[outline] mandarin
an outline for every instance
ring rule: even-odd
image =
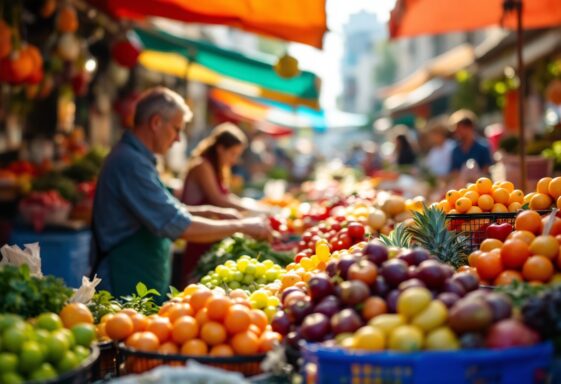
[[[206,323],[201,327],[200,335],[201,339],[209,345],[212,346],[221,344],[225,342],[227,338],[227,334],[226,330],[222,324],[214,321],[210,321]]]
[[[544,177],[539,180],[536,187],[536,192],[539,193],[544,194],[548,194],[549,192],[549,185],[552,180],[552,178],[550,177]]]
[[[171,336],[174,342],[181,345],[187,341],[193,339],[197,337],[199,333],[199,326],[197,322],[193,317],[189,316],[182,316],[173,323]]]
[[[536,212],[532,210],[527,210],[518,214],[515,220],[515,226],[514,226],[516,230],[525,230],[530,232],[536,235],[541,234],[542,230],[542,225],[541,216]]]
[[[108,336],[113,340],[121,340],[125,339],[133,333],[134,329],[134,325],[132,319],[127,315],[123,313],[117,313],[112,317],[107,320],[105,324],[105,330]]]
[[[208,347],[206,343],[199,339],[192,339],[183,344],[180,350],[181,354],[192,356],[198,356],[207,355],[208,351]]]
[[[506,240],[501,249],[501,257],[502,265],[507,269],[520,269],[531,255],[528,244],[521,240],[516,239]]]
[[[237,355],[253,355],[258,353],[259,349],[259,338],[251,332],[247,331],[246,332],[238,333],[233,336],[230,342],[230,344]]]
[[[542,255],[534,255],[529,258],[525,263],[522,270],[522,273],[525,279],[529,281],[538,281],[544,283],[549,281],[552,277],[554,273],[554,267],[552,262],[546,257]]]
[[[239,304],[235,304],[230,307],[225,319],[224,322],[226,329],[230,334],[236,334],[234,333],[244,332],[248,329],[251,324],[251,318],[250,309],[244,306]]]

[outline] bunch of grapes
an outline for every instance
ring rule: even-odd
[[[284,269],[270,260],[265,260],[262,262],[254,258],[247,256],[242,256],[236,261],[230,260],[223,264],[218,266],[201,279],[201,283],[209,288],[221,287],[227,290],[241,289],[252,292],[261,288],[280,279],[285,272]]]

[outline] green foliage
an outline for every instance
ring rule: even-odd
[[[153,289],[148,289],[144,283],[140,282],[136,285],[136,293],[129,296],[122,297],[122,308],[132,308],[138,312],[148,316],[154,314],[158,312],[159,308],[154,299],[155,296],[160,296],[160,294],[157,290]]]
[[[29,268],[26,264],[20,267],[6,266],[0,269],[0,313],[16,313],[26,318],[33,317],[45,312],[50,312],[59,313],[73,293],[72,289],[66,286],[62,279],[56,278],[52,276],[46,276],[42,278],[31,276]]]
[[[407,248],[410,246],[411,238],[411,234],[407,230],[407,229],[403,223],[398,223],[388,236],[381,234],[380,239],[381,242],[388,247],[392,247]]]
[[[536,296],[542,292],[546,291],[546,286],[542,285],[537,285],[526,282],[522,282],[514,280],[511,284],[502,286],[497,286],[496,289],[497,291],[505,294],[510,297],[514,306],[520,308],[524,304],[531,298]]]
[[[110,292],[103,290],[96,293],[88,305],[88,307],[92,313],[94,317],[96,325],[101,319],[104,315],[118,312],[121,308],[120,303],[112,296]]]
[[[240,234],[235,234],[214,245],[211,250],[204,254],[198,264],[195,273],[195,277],[199,279],[211,272],[219,265],[223,264],[229,260],[235,260],[244,255],[257,259],[261,261],[269,259],[280,266],[284,267],[293,261],[293,255],[273,251],[268,243],[262,241],[258,241]]]
[[[480,93],[478,89],[478,83],[476,77],[467,71],[465,70],[460,70],[456,75],[455,81],[456,79],[457,87],[455,93],[453,94],[451,103],[454,110],[463,109],[463,108],[471,110],[477,113],[481,110],[479,101],[480,97]]]
[[[554,160],[554,169],[557,171],[561,170],[561,141],[555,141],[551,146],[551,147],[543,150],[542,155],[547,158],[550,158]]]
[[[32,191],[45,191],[54,190],[58,191],[61,196],[65,199],[71,202],[76,202],[78,199],[78,194],[77,190],[76,185],[74,181],[63,175],[59,172],[54,172],[54,171],[45,174],[33,180],[32,185]]]

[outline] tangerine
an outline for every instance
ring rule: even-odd
[[[225,342],[227,338],[227,334],[226,330],[223,325],[214,321],[210,321],[202,325],[200,333],[201,339],[209,345],[212,346],[221,344]]]
[[[552,180],[552,178],[550,177],[544,177],[539,180],[536,187],[536,192],[539,193],[544,194],[548,194],[549,192],[549,185]]]
[[[128,314],[127,315],[132,317],[133,316],[139,313],[134,309],[132,308],[125,308],[120,311],[120,313]]]
[[[556,206],[558,210],[559,208],[561,211],[561,197],[558,197],[556,202]]]
[[[483,213],[482,209],[480,207],[476,206],[473,206],[465,213],[470,214],[474,214]]]
[[[221,345],[216,345],[212,347],[209,353],[210,356],[221,357],[229,357],[234,356],[234,351],[230,345],[226,344],[219,344]]]
[[[157,336],[161,343],[165,342],[170,338],[172,330],[172,325],[168,318],[160,316],[155,316],[150,319],[146,330],[153,333]]]
[[[199,310],[195,316],[195,320],[196,319],[198,324],[201,326],[205,323],[209,321],[210,321],[208,317],[207,308],[201,308],[203,309]]]
[[[207,344],[203,341],[199,339],[192,339],[183,344],[180,350],[181,354],[195,356],[207,355],[208,351]]]
[[[198,312],[201,309],[205,307],[207,300],[214,294],[207,288],[199,288],[199,290],[198,290],[192,294],[190,298],[189,303],[194,312]]]
[[[531,232],[524,230],[518,230],[513,232],[509,235],[507,239],[518,239],[523,241],[530,245],[533,240],[536,236]]]
[[[241,289],[235,289],[231,291],[230,290],[229,297],[233,299],[239,298],[244,299],[248,299],[249,297],[245,291]]]
[[[479,250],[477,250],[473,252],[468,256],[468,263],[470,267],[475,267],[477,262],[477,258],[483,253]]]
[[[268,319],[266,315],[263,311],[255,309],[254,309],[250,311],[250,315],[252,324],[257,326],[260,331],[259,333],[263,332],[268,324]]]
[[[488,253],[483,253],[477,258],[476,263],[476,267],[478,275],[483,279],[493,281],[503,270],[503,268],[501,260],[501,256],[495,252],[486,252]]]
[[[265,353],[270,351],[281,342],[281,338],[280,334],[277,333],[272,331],[266,331],[260,336],[259,341],[259,352]]]
[[[160,344],[159,340],[156,335],[151,332],[139,332],[137,333],[133,333],[127,340],[126,344],[129,346],[138,350],[146,352],[155,351],[159,348]]]
[[[522,270],[522,274],[526,280],[531,281],[547,282],[551,279],[554,273],[554,267],[551,261],[546,257],[542,255],[536,255],[530,257],[525,263]]]
[[[509,285],[514,281],[518,281],[522,282],[524,279],[522,275],[519,271],[510,270],[506,270],[502,272],[501,272],[494,282],[495,285]]]
[[[535,238],[530,245],[529,249],[533,254],[537,254],[545,256],[551,260],[555,260],[558,256],[560,247],[558,241],[554,236],[548,235],[540,235]]]
[[[181,304],[176,304],[167,312],[167,316],[172,324],[178,319],[184,316],[193,316],[193,311],[190,305],[186,303],[179,303]]]
[[[484,252],[488,252],[492,250],[493,249],[500,248],[503,246],[503,242],[497,239],[491,238],[486,238],[480,245],[480,251]]]
[[[510,194],[506,189],[502,188],[497,188],[493,190],[492,194],[493,200],[494,198],[495,203],[499,203],[504,205],[508,205],[510,197]]]
[[[463,196],[471,200],[472,204],[472,205],[476,205],[480,196],[478,192],[470,190],[468,190]]]
[[[221,321],[225,318],[231,305],[232,305],[231,299],[225,296],[214,296],[209,298],[206,304],[207,312],[209,320]]]
[[[480,194],[486,194],[484,193],[490,194],[492,191],[493,184],[491,180],[483,177],[484,178],[479,178],[476,182],[477,189]]]
[[[557,200],[561,195],[561,177],[554,177],[550,182],[548,186],[548,193],[553,199]]]
[[[522,190],[517,189],[513,191],[512,191],[509,196],[509,200],[508,203],[511,204],[515,202],[522,204],[523,204],[524,200],[524,194]]]
[[[506,181],[502,181],[504,182],[499,183],[499,187],[505,189],[510,193],[514,191],[514,185],[512,182]]]
[[[127,338],[133,333],[134,329],[134,325],[132,319],[127,315],[123,313],[117,313],[112,317],[107,320],[105,324],[105,330],[108,336],[113,340],[122,340]]]
[[[224,322],[226,329],[230,334],[233,334],[246,331],[251,324],[251,317],[250,310],[246,307],[239,304],[235,304],[230,307],[225,319]]]
[[[147,317],[142,314],[138,313],[133,314],[135,315],[130,316],[130,317],[133,322],[134,333],[135,332],[142,332],[146,330],[148,323],[149,322]]]
[[[508,209],[504,204],[500,203],[495,203],[491,211],[493,213],[507,213],[508,211]]]
[[[92,313],[86,305],[81,303],[72,303],[65,305],[59,315],[65,328],[71,329],[76,324],[84,323],[93,324],[94,320]]]
[[[460,213],[464,213],[468,211],[471,207],[473,202],[469,199],[465,197],[461,197],[456,200],[455,205],[455,209]]]
[[[367,321],[381,314],[387,313],[387,306],[386,301],[379,297],[373,296],[367,299],[363,304],[362,313],[362,317]]]
[[[258,353],[259,349],[259,338],[251,332],[247,331],[246,332],[238,333],[233,336],[230,342],[230,344],[237,355],[253,355]]]
[[[501,249],[501,252],[500,252],[502,264],[505,268],[510,269],[520,269],[531,255],[528,244],[522,240],[516,239],[512,239],[506,241]]]
[[[193,339],[197,337],[199,333],[199,326],[197,322],[193,317],[189,316],[182,316],[173,323],[171,336],[174,342],[181,345],[187,341]]]
[[[170,354],[170,355],[179,353],[179,350],[178,346],[174,343],[169,341],[160,345],[160,346],[157,351],[162,354]]]
[[[494,202],[493,197],[487,194],[484,194],[479,196],[477,205],[484,211],[489,211],[493,208]]]
[[[551,197],[547,194],[539,193],[537,193],[531,198],[529,206],[531,210],[544,210],[549,209],[552,203],[552,201]]]
[[[522,208],[522,204],[518,202],[513,202],[508,205],[508,211],[511,212],[517,212],[521,210]]]
[[[525,230],[530,232],[536,235],[541,234],[542,230],[542,225],[541,216],[536,212],[532,210],[527,210],[518,214],[515,220],[515,230]]]
[[[454,206],[456,201],[461,197],[461,195],[458,191],[454,190],[449,190],[446,194],[446,200],[449,202],[450,206]]]

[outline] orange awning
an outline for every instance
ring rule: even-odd
[[[502,25],[503,13],[503,0],[397,0],[396,6],[392,12],[389,24],[390,36],[394,38],[465,31],[469,31],[490,26],[502,26],[515,29],[516,21],[514,13],[507,14]],[[561,24],[561,0],[523,0],[523,29],[544,28]]]
[[[187,22],[227,25],[289,41],[299,42],[316,47],[321,48],[326,26],[325,0],[174,0],[88,0],[92,4],[118,18],[129,19],[142,19],[146,17],[154,16]]]

